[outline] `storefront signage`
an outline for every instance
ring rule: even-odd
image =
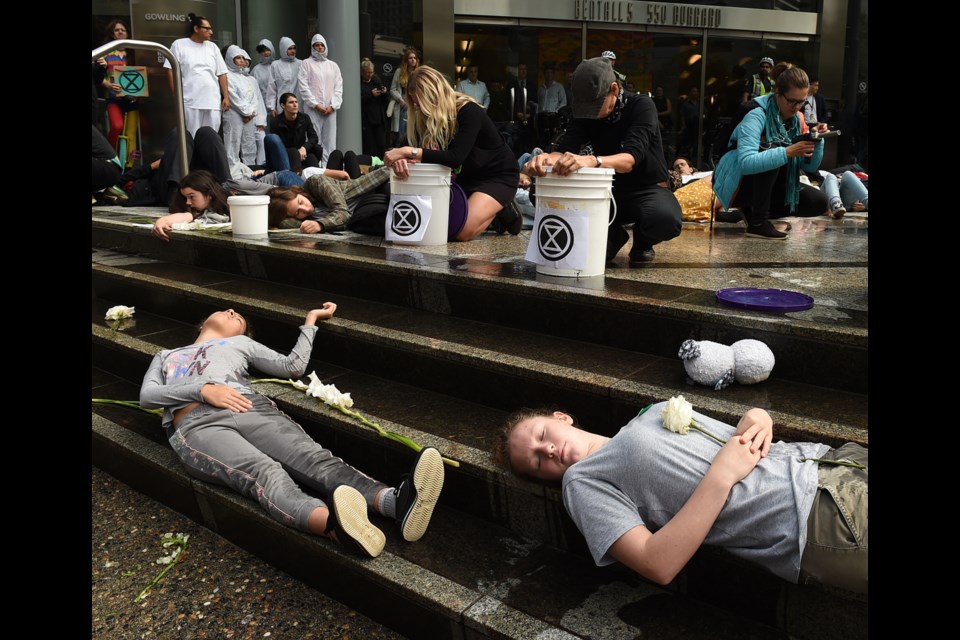
[[[695,5],[684,5],[648,2],[644,3],[621,0],[574,0],[574,19],[592,22],[614,22],[704,28],[717,28],[721,26],[722,9],[718,7],[711,7]],[[641,8],[645,11],[634,11]]]
[[[453,0],[457,21],[469,22],[471,17],[495,17],[521,21],[526,19],[547,20],[580,21],[592,28],[601,28],[605,25],[633,25],[649,30],[655,30],[660,27],[691,29],[713,29],[805,35],[817,34],[818,13],[814,12],[787,11],[730,6],[717,6],[623,0],[568,0],[564,3],[553,0]]]

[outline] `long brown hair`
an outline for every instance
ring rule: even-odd
[[[269,190],[267,194],[270,198],[270,202],[268,206],[268,225],[272,228],[278,227],[285,219],[293,217],[289,214],[287,209],[288,203],[299,195],[303,195],[312,203],[316,206],[315,200],[306,190],[299,186],[291,186],[287,187],[275,187]]]
[[[130,36],[129,27],[127,26],[127,22],[119,18],[117,18],[110,21],[106,26],[104,30],[104,35],[103,44],[106,44],[115,40],[113,32],[114,28],[119,24],[124,26],[127,30],[129,40]],[[135,64],[134,50],[118,49],[118,51],[124,51],[127,65],[131,66]]]
[[[188,174],[181,180],[175,193],[171,199],[169,212],[184,212],[189,210],[185,198],[180,191],[185,188],[190,188],[203,194],[211,199],[208,209],[218,214],[229,215],[230,211],[227,199],[229,194],[216,179],[213,174],[205,170],[196,170]]]
[[[417,63],[417,68],[421,67],[422,61],[420,54],[416,48],[412,46],[404,48],[399,71],[399,82],[401,89],[406,89],[408,82],[410,73],[408,69],[407,58],[411,52],[416,55]]]

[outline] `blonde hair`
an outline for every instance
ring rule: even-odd
[[[422,63],[421,56],[415,47],[405,47],[402,54],[402,60],[399,71],[399,82],[401,90],[406,88],[409,80],[409,74],[407,60],[410,53],[414,53],[416,55],[417,63],[417,69]]]
[[[410,76],[407,95],[414,94],[416,101],[408,106],[407,139],[409,145],[438,150],[446,149],[457,132],[457,113],[462,106],[469,102],[479,104],[475,99],[462,93],[456,92],[444,76],[434,68],[424,65],[414,70]]]
[[[370,58],[363,58],[360,65],[361,69],[374,69],[374,64]]]

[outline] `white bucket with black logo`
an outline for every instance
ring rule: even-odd
[[[401,178],[391,174],[390,191],[390,203],[385,222],[385,239],[398,244],[425,245],[437,245],[446,244],[448,239],[448,224],[451,184],[451,169],[443,165],[424,163],[408,163],[409,177]]]
[[[612,190],[614,170],[605,168],[582,168],[575,173],[564,176],[552,176],[552,167],[546,167],[547,175],[536,178],[536,215],[525,259],[537,263],[536,272],[545,275],[572,277],[588,277],[602,275],[605,269],[608,228],[616,212],[611,213]]]

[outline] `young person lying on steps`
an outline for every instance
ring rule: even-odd
[[[852,442],[835,449],[824,444],[773,442],[773,420],[762,408],[749,409],[735,427],[694,412],[695,423],[720,439],[724,444],[692,428],[686,436],[664,429],[662,414],[667,402],[649,406],[611,438],[581,429],[567,413],[524,409],[509,417],[497,442],[494,459],[519,475],[548,483],[561,483],[565,509],[585,537],[594,560],[600,567],[618,561],[658,584],[670,584],[702,544],[722,547],[738,557],[749,560],[794,583],[822,583],[866,595],[867,591],[868,522],[867,517],[867,470],[835,462],[841,459],[867,466],[867,449]]]
[[[321,308],[309,310],[290,355],[283,355],[252,339],[247,319],[232,309],[214,312],[201,323],[196,341],[188,346],[161,350],[153,359],[141,386],[140,406],[164,409],[162,426],[172,447],[191,476],[228,487],[258,502],[271,517],[284,524],[312,534],[329,536],[357,554],[375,557],[384,549],[385,535],[368,519],[368,511],[396,520],[405,541],[419,540],[425,533],[444,481],[443,459],[435,448],[422,449],[409,474],[394,489],[351,467],[315,441],[269,398],[251,389],[249,369],[253,367],[269,376],[299,379],[307,369],[318,321],[333,317],[337,305],[326,301]],[[300,486],[322,495],[322,500],[305,493]]]

